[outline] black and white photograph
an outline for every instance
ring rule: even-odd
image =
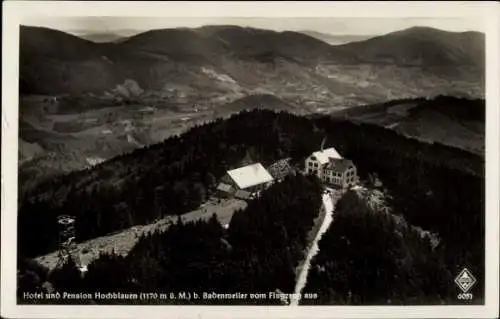
[[[377,317],[406,316],[399,306],[428,310],[420,315],[431,316],[444,309],[456,309],[447,316],[498,317],[498,61],[498,11],[498,2],[454,3],[456,11],[445,11],[446,3],[393,4],[403,12],[381,15],[390,3],[354,3],[311,3],[319,13],[314,16],[307,2],[239,3],[182,2],[141,5],[121,2],[75,2],[70,11],[70,2],[23,3],[6,1],[3,18],[12,32],[3,50],[3,85],[2,120],[2,281],[10,280],[8,291],[2,282],[2,315],[14,319],[14,309],[24,309],[23,318],[35,318],[47,309],[69,318],[88,318],[87,308],[96,317],[131,318],[154,311],[168,317],[168,309],[242,309],[237,316],[226,311],[226,317],[250,317],[253,309],[271,309],[269,316],[285,318],[296,316],[334,316],[338,306],[349,316]],[[371,306],[381,306],[384,312],[366,314]]]

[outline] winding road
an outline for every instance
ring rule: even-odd
[[[318,244],[322,236],[328,229],[330,225],[333,220],[333,214],[335,205],[337,201],[340,197],[340,193],[337,194],[334,190],[328,189],[331,193],[327,193],[322,196],[323,205],[322,209],[326,210],[325,216],[321,225],[313,241],[307,254],[302,267],[298,276],[295,287],[293,296],[298,296],[298,298],[291,298],[289,306],[296,306],[299,304],[302,291],[306,284],[308,275],[310,268],[312,259],[319,251],[319,246]]]

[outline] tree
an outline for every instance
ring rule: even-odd
[[[56,291],[65,292],[79,292],[82,286],[81,283],[81,273],[73,259],[70,256],[66,261],[61,268],[57,268],[53,270],[49,277]]]

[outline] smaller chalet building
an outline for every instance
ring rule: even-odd
[[[294,169],[290,163],[291,159],[292,158],[285,158],[275,162],[269,166],[267,168],[267,172],[268,171],[275,181],[281,181],[288,175],[293,174],[295,173]]]
[[[356,167],[351,160],[345,159],[333,148],[329,148],[324,150],[314,152],[305,160],[305,170],[306,174],[314,174],[324,182],[334,187],[345,188],[353,186],[358,183],[358,179]]]
[[[234,197],[242,199],[252,199],[257,193],[266,188],[273,183],[274,179],[266,169],[259,163],[253,164],[229,171],[222,177],[221,181],[217,187],[218,195],[224,197]]]

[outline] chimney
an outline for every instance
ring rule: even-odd
[[[324,146],[324,145],[326,141],[326,136],[325,136],[322,141],[321,143],[320,150],[322,153]]]

